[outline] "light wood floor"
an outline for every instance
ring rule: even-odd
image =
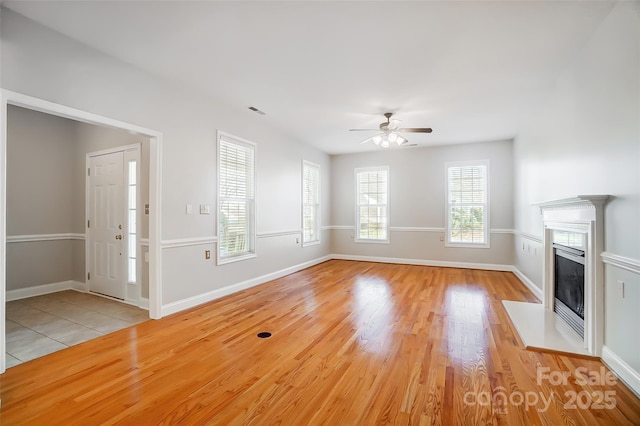
[[[602,362],[524,350],[502,306],[501,299],[535,301],[533,296],[512,273],[342,261],[330,261],[275,281],[158,321],[149,321],[12,368],[0,377],[1,424],[146,424],[291,424],[365,425],[378,424],[542,424],[547,425],[640,424],[640,401],[622,384],[605,385],[579,383],[585,372],[601,372]],[[552,384],[565,373],[570,375],[566,383]],[[273,334],[265,340],[255,336],[263,330]]]

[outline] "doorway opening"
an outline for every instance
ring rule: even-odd
[[[76,121],[83,125],[92,125],[102,129],[117,130],[147,139],[148,171],[147,175],[148,201],[144,206],[137,200],[133,209],[129,208],[124,216],[130,220],[122,222],[123,232],[122,251],[126,284],[122,300],[132,303],[136,299],[149,310],[148,316],[153,319],[161,318],[161,285],[160,274],[161,268],[159,207],[160,203],[161,147],[162,135],[158,132],[93,114],[8,91],[2,90],[0,98],[1,115],[0,148],[0,171],[3,177],[7,175],[7,123],[10,105]],[[3,179],[0,189],[0,248],[0,325],[0,373],[4,372],[6,367],[6,326],[5,322],[7,295],[7,242],[13,243],[12,239],[15,235],[8,234],[6,225],[7,213],[7,179]],[[88,241],[86,229],[79,231],[71,228],[70,232],[44,232],[40,234],[22,235],[27,239],[44,239],[47,243],[62,241],[71,246]],[[52,282],[53,286],[45,287],[40,294],[63,290],[69,288],[87,292],[89,283],[88,277],[89,263],[81,267],[72,266],[74,277],[82,275],[75,286],[75,279]],[[139,198],[139,188],[144,178],[140,173],[140,159],[144,157],[138,148],[138,154],[133,153],[133,163],[128,161],[126,165],[135,168],[136,180],[127,179],[126,193],[136,192],[135,198]],[[57,201],[46,203],[40,203],[39,208],[27,210],[28,214],[39,209],[45,210]],[[18,290],[19,298],[28,297],[31,290],[13,288],[9,291]],[[144,278],[148,281],[147,295],[142,293],[140,284]],[[140,233],[140,222],[147,222],[148,235]],[[125,239],[124,235],[135,237],[135,250],[130,250],[131,238]],[[144,272],[139,262],[148,259],[148,271]],[[139,220],[141,210],[149,213],[143,220]],[[80,208],[78,216],[84,217],[86,212]],[[127,266],[135,261],[135,271]],[[31,269],[38,269],[37,263]],[[32,260],[29,254],[25,259]],[[86,263],[86,256],[81,263]],[[135,273],[135,281],[131,279]]]

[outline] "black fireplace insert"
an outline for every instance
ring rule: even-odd
[[[584,296],[585,288],[585,280],[584,276],[585,268],[585,252],[576,248],[568,247],[557,244],[553,244],[555,265],[554,277],[555,285],[555,297],[556,301],[554,310],[562,316],[579,334],[583,335],[584,321],[584,312],[585,300]],[[576,315],[571,315],[565,308],[567,308]],[[571,318],[565,318],[566,314]]]

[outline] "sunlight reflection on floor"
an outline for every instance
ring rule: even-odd
[[[355,315],[354,324],[356,331],[359,335],[359,343],[361,348],[367,352],[381,354],[386,354],[388,346],[386,343],[390,337],[390,325],[393,324],[394,310],[394,302],[390,286],[388,282],[379,278],[367,277],[362,277],[357,279],[354,285],[354,302],[353,306]]]

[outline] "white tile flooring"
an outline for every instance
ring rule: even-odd
[[[148,320],[148,311],[99,296],[68,290],[60,292],[8,302],[6,306],[6,342],[7,368],[86,341]]]

